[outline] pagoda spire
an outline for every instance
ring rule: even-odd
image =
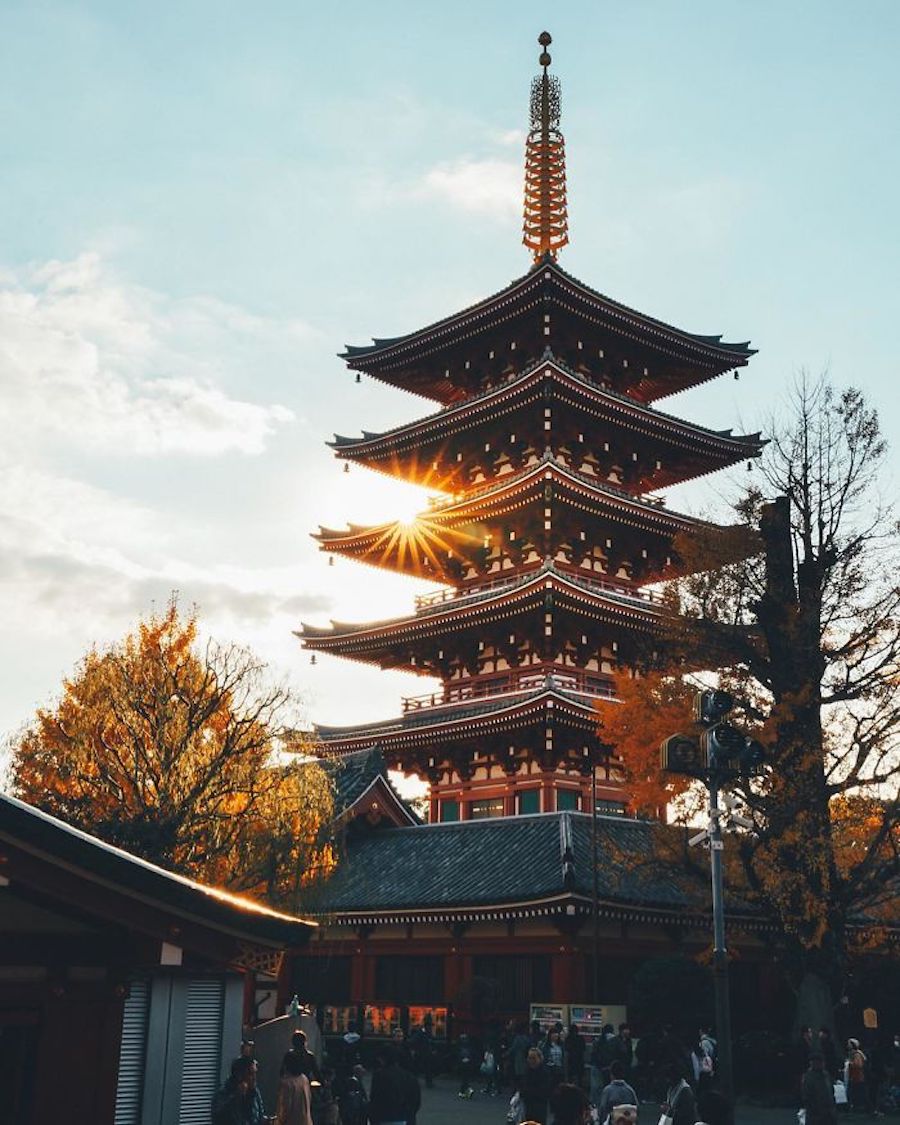
[[[560,81],[547,72],[552,58],[546,49],[552,41],[550,34],[544,30],[537,40],[542,47],[539,63],[543,69],[542,74],[532,80],[530,100],[530,128],[526,143],[523,242],[533,254],[536,263],[547,257],[555,260],[560,249],[568,243],[568,234],[564,139],[560,129]]]

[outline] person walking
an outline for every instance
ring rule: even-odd
[[[683,1070],[677,1062],[668,1062],[665,1072],[667,1084],[665,1100],[662,1110],[665,1115],[671,1118],[672,1125],[694,1125],[697,1119],[696,1104],[693,1090],[683,1075]]]
[[[262,1097],[257,1087],[257,1063],[252,1057],[243,1055],[233,1060],[229,1077],[214,1097],[212,1107],[212,1125],[264,1125],[266,1119]]]
[[[382,1048],[380,1060],[381,1065],[373,1072],[369,1105],[369,1119],[372,1125],[414,1125],[421,1102],[421,1094],[418,1081],[412,1073],[401,1066],[393,1044],[387,1044]]]
[[[315,1056],[308,1048],[307,1037],[306,1033],[300,1029],[292,1033],[290,1050],[283,1057],[280,1073],[282,1077],[286,1072],[286,1067],[289,1057],[294,1056],[301,1060],[302,1071],[310,1081],[321,1081],[320,1069]]]
[[[459,1037],[456,1049],[459,1080],[458,1098],[471,1098],[474,1092],[472,1085],[473,1076],[475,1071],[475,1064],[474,1047],[467,1033],[462,1033]]]
[[[802,1079],[801,1088],[801,1105],[805,1109],[806,1125],[836,1125],[838,1119],[832,1079],[826,1068],[824,1054],[816,1049],[810,1052],[808,1068]]]
[[[617,1060],[621,1062],[626,1076],[630,1074],[633,1063],[634,1048],[629,1025],[623,1023],[619,1025],[617,1034],[611,1045],[611,1060]]]
[[[349,1075],[344,1084],[343,1090],[338,1102],[342,1125],[367,1125],[369,1113],[369,1104],[362,1079],[362,1068],[360,1065]]]
[[[841,1068],[838,1052],[829,1028],[823,1025],[819,1031],[819,1048],[823,1056],[825,1070],[830,1076],[833,1082],[842,1077]]]
[[[586,1049],[587,1045],[585,1040],[580,1033],[577,1025],[571,1024],[564,1044],[565,1054],[565,1069],[568,1082],[579,1087],[583,1086]]]
[[[551,1088],[555,1088],[564,1079],[564,1048],[562,1043],[560,1030],[555,1027],[550,1030],[543,1047],[544,1062],[551,1078]]]
[[[852,1111],[864,1111],[867,1107],[867,1084],[866,1080],[867,1062],[866,1056],[861,1050],[859,1040],[850,1037],[847,1044],[846,1068],[848,1101]]]
[[[580,1086],[570,1083],[561,1083],[550,1098],[550,1106],[553,1116],[553,1125],[587,1125],[590,1118],[590,1104],[586,1095]]]
[[[518,1023],[509,1048],[513,1086],[514,1090],[520,1090],[522,1080],[526,1071],[526,1061],[530,1045],[530,1040],[525,1023]]]
[[[313,1125],[311,1109],[311,1093],[309,1080],[305,1072],[302,1057],[296,1052],[288,1052],[284,1059],[282,1076],[279,1085],[275,1122],[279,1125]]]
[[[597,1102],[598,1120],[602,1124],[615,1106],[628,1105],[638,1106],[638,1099],[635,1091],[625,1080],[623,1064],[617,1059],[610,1064],[610,1083],[604,1087]]]
[[[541,1125],[546,1125],[548,1113],[548,1101],[551,1091],[551,1078],[544,1062],[544,1055],[538,1047],[530,1047],[526,1059],[526,1071],[522,1078],[520,1088],[522,1120],[537,1122]]]

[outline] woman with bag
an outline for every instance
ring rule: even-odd
[[[851,1109],[862,1111],[866,1109],[867,1101],[866,1070],[867,1062],[865,1054],[861,1051],[859,1040],[850,1037],[847,1044],[846,1081],[848,1098]]]
[[[669,1063],[666,1069],[667,1091],[658,1125],[695,1125],[697,1118],[696,1102],[692,1088],[684,1078],[677,1064]]]

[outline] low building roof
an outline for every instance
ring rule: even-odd
[[[62,886],[70,904],[101,915],[108,913],[110,920],[127,927],[137,918],[143,919],[134,927],[141,930],[148,918],[175,917],[248,943],[282,948],[306,943],[317,923],[275,910],[246,897],[175,874],[101,840],[11,796],[0,794],[0,848],[4,860],[0,873],[13,884],[34,880],[39,883],[49,872],[56,894]],[[43,879],[47,891],[51,883]]]

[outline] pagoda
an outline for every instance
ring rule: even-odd
[[[712,430],[656,409],[657,400],[743,367],[754,353],[749,345],[686,332],[627,307],[585,285],[560,267],[557,256],[568,241],[564,142],[560,127],[560,85],[550,73],[549,34],[541,35],[540,75],[532,81],[525,173],[524,243],[534,259],[529,271],[496,294],[417,332],[348,348],[342,356],[350,369],[436,403],[433,413],[387,432],[334,438],[337,458],[431,489],[436,496],[413,522],[319,530],[316,536],[324,552],[434,581],[436,590],[418,598],[410,614],[389,620],[301,627],[304,648],[435,678],[440,688],[403,700],[401,715],[355,727],[316,727],[320,745],[328,757],[378,749],[389,767],[429,779],[432,822],[573,810],[623,811],[628,800],[613,757],[597,738],[598,707],[615,706],[613,673],[636,670],[658,644],[665,611],[654,585],[680,572],[673,540],[699,527],[698,519],[668,509],[658,490],[758,456],[761,437]]]

